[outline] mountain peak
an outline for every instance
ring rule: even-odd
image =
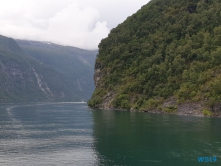
[[[19,46],[15,41],[14,39],[10,38],[0,35],[0,47],[9,51],[12,52],[19,54],[23,52],[21,48]]]

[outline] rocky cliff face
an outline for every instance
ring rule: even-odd
[[[98,87],[102,85],[102,82],[100,80],[102,76],[101,73],[101,67],[100,63],[96,62],[95,61],[94,74],[94,79],[95,87]]]
[[[103,93],[106,93],[101,100],[101,103],[98,105],[95,106],[102,109],[115,109],[112,103],[115,97],[116,93],[113,91],[106,91]],[[101,72],[102,68],[101,70],[101,64],[99,62],[95,62],[94,69],[94,80],[95,86],[98,90],[101,87],[105,86],[103,80],[102,82],[102,78],[105,77],[103,76],[109,73],[105,73],[105,74]]]

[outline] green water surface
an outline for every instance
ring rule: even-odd
[[[154,166],[184,166],[217,165],[221,165],[220,157],[221,153],[221,119],[217,118],[197,117],[183,116],[159,114],[138,113],[134,112],[108,111],[98,111],[93,111],[94,126],[93,131],[93,136],[95,140],[95,148],[100,160],[100,165],[120,165],[143,166],[147,165]],[[202,163],[197,160],[201,156],[216,156],[217,160],[216,162],[212,162]]]
[[[98,110],[89,109],[85,103],[26,103],[24,104],[0,104],[0,166],[84,166],[166,166],[182,166],[221,165],[221,118],[196,117],[161,114],[154,114],[133,112]],[[197,161],[200,156],[212,157],[216,156],[217,161],[204,163]]]

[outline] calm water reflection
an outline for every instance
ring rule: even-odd
[[[40,165],[44,166],[65,165],[96,166],[102,165],[106,166],[119,165],[137,166],[141,165],[160,166],[175,166],[202,165],[197,158],[199,156],[217,156],[217,162],[211,165],[220,165],[221,155],[221,119],[170,115],[140,113],[113,111],[91,110],[85,104],[75,103],[28,103],[24,104],[0,104],[0,165],[25,166],[36,166]]]
[[[111,111],[93,111],[94,123],[94,130],[93,134],[95,141],[95,147],[99,160],[100,165],[127,165],[136,166],[140,165],[163,166],[186,166],[191,165],[195,166],[203,164],[198,162],[198,156],[217,156],[217,162],[211,164],[216,165],[220,165],[221,149],[221,132],[220,128],[221,124],[221,119],[170,115],[139,113]]]

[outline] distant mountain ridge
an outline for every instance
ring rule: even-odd
[[[53,44],[49,44],[42,42],[20,40],[16,40],[2,36],[0,36],[0,100],[3,101],[83,101],[81,100],[87,101],[90,97],[94,88],[93,85],[93,64],[95,60],[97,52],[96,51],[89,51],[72,47],[64,46]]]
[[[22,50],[16,42],[16,41],[11,38],[10,38],[0,35],[0,47],[1,49],[5,49],[14,53],[18,53],[22,54],[23,52]]]

